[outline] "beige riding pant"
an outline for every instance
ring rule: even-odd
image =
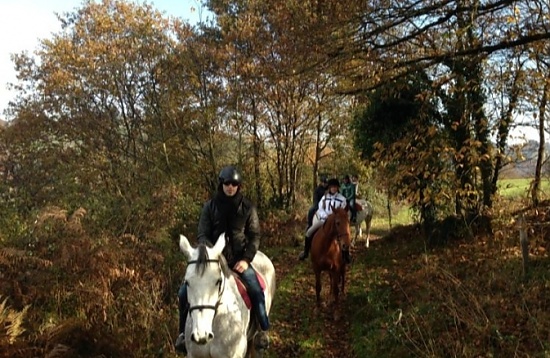
[[[306,231],[306,236],[311,237],[315,232],[318,229],[324,224],[325,220],[323,220],[319,219],[318,214],[316,213],[313,218],[312,224],[310,228]]]

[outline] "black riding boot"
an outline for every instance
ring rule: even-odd
[[[299,260],[304,260],[308,257],[311,245],[312,238],[306,235],[305,238],[304,250],[299,256]]]
[[[175,345],[175,350],[180,353],[187,354],[185,343],[185,325],[189,310],[189,306],[187,296],[187,285],[183,283],[178,292],[178,298],[179,320],[179,334],[174,345]]]

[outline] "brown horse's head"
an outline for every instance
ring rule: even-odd
[[[350,263],[351,261],[350,251],[351,241],[350,224],[348,214],[345,208],[332,208],[332,214],[326,220],[325,225],[328,229],[328,233],[335,238],[339,245],[344,259],[346,263]]]

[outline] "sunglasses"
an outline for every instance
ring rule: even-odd
[[[230,186],[235,186],[233,187],[239,186],[239,183],[235,181],[227,181],[223,183],[223,185]]]

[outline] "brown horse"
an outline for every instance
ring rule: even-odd
[[[321,291],[321,273],[327,270],[330,276],[331,289],[334,300],[334,304],[338,304],[338,297],[340,292],[339,285],[341,282],[341,292],[344,293],[345,281],[346,264],[350,262],[350,249],[351,243],[350,224],[347,212],[344,208],[337,208],[332,210],[332,214],[328,216],[324,224],[315,233],[313,237],[311,251],[311,259],[316,281],[316,292],[317,306],[319,307],[321,303],[320,293]]]

